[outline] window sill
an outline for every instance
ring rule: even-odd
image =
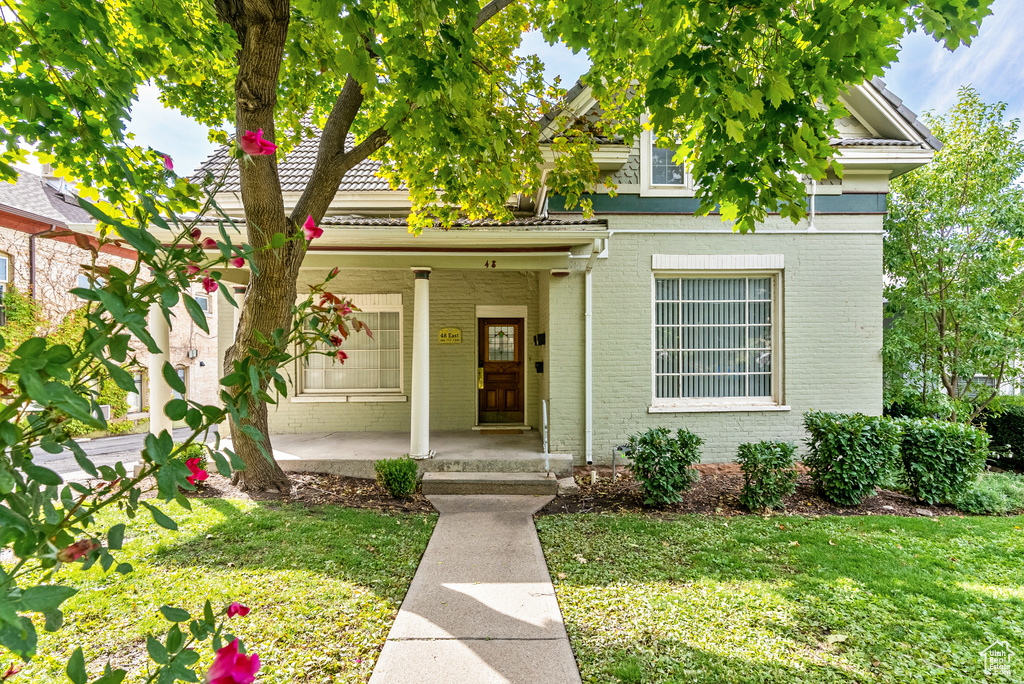
[[[665,413],[706,413],[729,412],[787,412],[792,410],[789,405],[767,404],[691,404],[689,405],[653,405],[648,408],[648,414]]]
[[[301,394],[290,398],[291,403],[403,403],[408,401],[407,395],[401,394],[359,394],[345,395],[325,394],[321,395],[313,394]]]

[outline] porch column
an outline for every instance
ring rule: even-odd
[[[158,354],[150,353],[149,366],[149,408],[150,420],[149,431],[154,434],[159,435],[165,428],[169,433],[172,429],[172,421],[164,414],[164,407],[172,398],[172,390],[163,375],[163,364],[169,360],[170,348],[170,343],[169,339],[170,327],[161,312],[159,306],[153,306],[150,311],[148,325],[150,334],[162,351]]]
[[[430,455],[429,440],[429,346],[430,342],[429,321],[429,277],[432,269],[428,267],[412,267],[415,277],[413,348],[411,402],[411,432],[410,455],[414,458],[426,458]]]

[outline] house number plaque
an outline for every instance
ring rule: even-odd
[[[438,341],[441,344],[461,344],[462,340],[462,333],[461,329],[455,328],[443,328],[439,330]]]

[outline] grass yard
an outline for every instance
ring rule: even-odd
[[[839,518],[686,516],[656,520],[642,515],[584,514],[538,518],[537,526],[584,682],[635,683],[688,682],[744,683],[749,682],[1024,682],[1024,518],[905,518],[873,516]],[[979,653],[996,640],[1006,640],[1017,655],[1011,675],[985,676]]]
[[[191,515],[175,505],[163,507],[180,523],[179,532],[164,531],[143,512],[129,527],[120,560],[132,562],[135,571],[125,576],[75,570],[64,574],[64,581],[82,590],[65,604],[65,625],[57,634],[41,634],[39,651],[54,658],[38,657],[16,681],[66,683],[63,667],[73,648],[82,645],[91,676],[95,676],[107,660],[132,671],[127,681],[139,681],[145,662],[145,636],[149,631],[164,633],[169,625],[157,611],[164,602],[201,613],[203,598],[212,597],[216,609],[234,599],[252,608],[250,615],[231,619],[231,628],[262,661],[260,683],[366,682],[434,527],[435,515],[385,514],[327,506],[312,508],[234,500],[194,500]],[[211,658],[207,641],[203,667]]]

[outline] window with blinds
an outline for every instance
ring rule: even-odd
[[[365,309],[355,315],[369,326],[374,335],[372,339],[363,332],[351,334],[341,347],[348,356],[344,364],[337,362],[332,355],[314,354],[305,359],[303,370],[303,391],[309,393],[337,393],[395,391],[401,391],[402,351],[401,310],[375,311]],[[333,347],[320,345],[321,350],[333,352]]]
[[[699,278],[676,277],[655,279],[654,380],[654,400],[720,399],[727,400],[770,401],[773,395],[773,314],[774,278],[768,277]]]

